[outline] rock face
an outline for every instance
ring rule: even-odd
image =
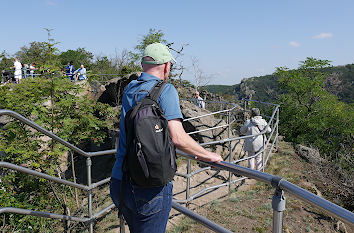
[[[110,80],[104,85],[102,85],[97,81],[92,82],[89,87],[88,90],[92,98],[100,102],[108,104],[112,106],[116,106],[121,105],[122,101],[121,97],[122,97],[125,87],[133,80],[137,79],[140,75],[139,71],[138,73],[134,73],[130,75],[122,77],[118,77]]]
[[[106,92],[106,89],[104,85],[100,85],[102,84],[96,80],[94,80],[94,81],[90,83],[89,91],[88,91],[90,94],[92,98],[97,100],[104,92],[105,90]]]
[[[225,120],[216,118],[213,116],[209,116],[205,117],[199,118],[188,121],[183,121],[183,126],[186,132],[191,132],[208,129],[214,127],[221,126],[226,124]],[[228,138],[228,131],[227,127],[223,127],[217,129],[205,131],[198,133],[190,135],[192,138],[200,143],[215,141]],[[186,119],[211,113],[209,110],[202,109],[187,101],[181,101],[180,103],[182,112],[184,119]],[[221,154],[225,156],[229,153],[228,148],[221,145],[217,145],[212,147],[215,151],[217,153]],[[230,129],[230,137],[233,137],[232,131]]]

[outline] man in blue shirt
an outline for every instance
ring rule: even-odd
[[[66,75],[67,77],[68,75],[69,80],[73,81],[73,74],[75,70],[75,68],[73,64],[73,61],[70,61],[68,65],[65,67]]]
[[[122,165],[126,152],[125,114],[136,105],[135,100],[139,101],[146,96],[147,92],[159,81],[167,81],[171,66],[171,60],[175,61],[168,48],[164,45],[160,43],[155,43],[147,46],[144,52],[142,63],[143,72],[139,78],[130,82],[124,91],[120,121],[120,132],[119,143],[116,156],[116,161],[112,171],[111,185],[110,189],[112,199],[116,206],[122,204],[121,210],[123,215],[129,226],[130,232],[135,233],[148,232],[164,233],[172,203],[172,182],[160,187],[146,188],[139,187],[135,185],[130,181],[126,182],[124,197],[123,203],[120,203],[120,194],[122,178]],[[207,151],[196,142],[185,132],[181,121],[183,118],[180,108],[177,90],[171,84],[167,84],[164,88],[158,100],[158,103],[168,121],[168,127],[172,141],[176,147],[186,153],[195,155],[199,159],[211,162],[218,162],[223,160],[220,155]]]

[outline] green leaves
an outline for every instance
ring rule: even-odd
[[[118,112],[106,104],[97,103],[82,93],[82,88],[63,77],[54,77],[50,79],[36,78],[25,79],[19,84],[15,85],[11,84],[0,87],[0,100],[1,108],[15,111],[71,143],[77,145],[85,141],[90,141],[97,144],[102,143],[106,136],[105,132],[108,128],[112,128],[114,119],[118,116]],[[53,143],[51,139],[41,134],[16,120],[13,120],[0,129],[0,151],[4,151],[7,155],[1,160],[27,167],[56,177],[60,171],[60,164],[63,159],[64,152],[69,149],[57,143]],[[25,174],[9,172],[2,180],[0,188],[0,206],[9,206],[58,213],[62,213],[63,203],[53,197],[53,191],[48,186],[48,182],[42,179],[38,179]],[[21,215],[7,216],[6,223],[19,231],[27,231],[29,226],[37,231],[46,226],[51,230],[50,221]],[[57,195],[66,200],[68,209],[74,210],[75,203],[71,199],[71,191],[66,187],[59,187]]]
[[[328,75],[324,70],[330,66],[329,61],[312,58],[308,58],[300,64],[299,69],[295,70],[290,70],[284,67],[277,68],[275,75],[279,77],[278,81],[279,85],[285,93],[279,97],[279,102],[281,106],[280,114],[281,132],[287,140],[297,143],[306,144],[318,148],[322,154],[328,156],[334,160],[351,153],[350,148],[353,143],[352,132],[354,125],[354,114],[353,105],[348,104],[338,101],[337,97],[327,92],[324,88],[324,80]]]

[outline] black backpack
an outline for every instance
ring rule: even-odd
[[[142,187],[152,187],[163,186],[172,180],[175,174],[177,168],[175,160],[176,153],[174,145],[170,137],[168,127],[168,122],[158,104],[157,101],[166,83],[164,82],[158,82],[150,91],[147,96],[140,101],[131,109],[127,113],[125,117],[125,124],[127,141],[125,158],[123,164],[123,176],[128,175],[135,185]],[[135,98],[138,97],[136,93]]]

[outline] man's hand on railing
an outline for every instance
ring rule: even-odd
[[[223,161],[223,158],[218,154],[211,152],[207,151],[207,154],[206,154],[202,156],[196,156],[195,158],[199,160],[202,160],[208,162],[218,162]]]

